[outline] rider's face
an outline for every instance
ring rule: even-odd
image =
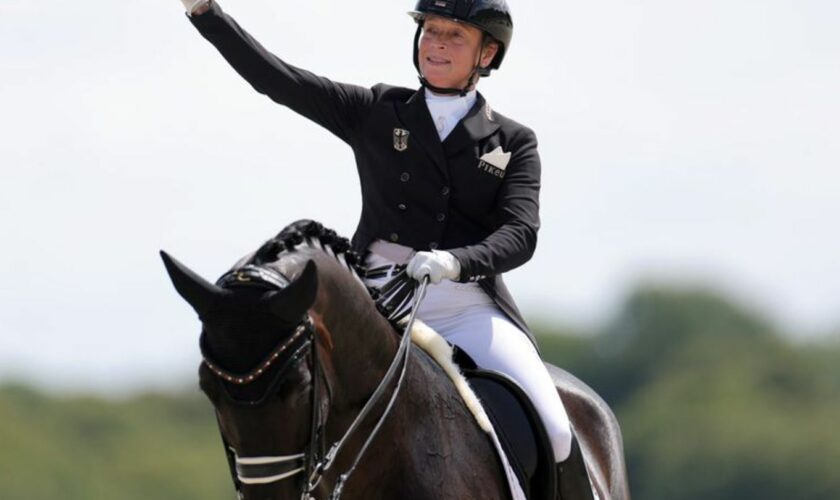
[[[489,65],[496,53],[498,47],[493,43],[482,48],[483,35],[481,31],[475,27],[436,16],[427,16],[419,45],[419,63],[422,74],[433,86],[444,88],[464,88],[468,83],[470,76],[478,62],[482,67]],[[479,61],[479,51],[481,51],[481,60]]]

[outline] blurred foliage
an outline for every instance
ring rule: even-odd
[[[791,500],[840,498],[840,475],[833,470],[840,461],[840,440],[835,427],[840,418],[840,346],[832,342],[796,344],[791,341],[794,336],[779,332],[757,313],[709,291],[646,286],[635,291],[604,330],[574,340],[558,336],[550,328],[539,330],[543,356],[588,382],[611,404],[621,423],[634,498],[645,500]]]
[[[181,397],[147,395],[124,401],[107,401],[86,397],[51,398],[21,386],[8,386],[0,390],[0,500],[197,500],[230,499],[234,497],[221,444],[217,434],[212,407],[197,394]]]
[[[834,427],[840,420],[840,347],[837,342],[793,343],[789,332],[779,332],[758,313],[710,291],[645,286],[630,295],[619,312],[599,331],[578,331],[548,323],[534,323],[544,358],[586,380],[612,405],[622,425],[634,499],[644,500],[802,500],[840,498],[840,475],[833,470],[840,461],[840,440]],[[85,397],[54,397],[12,384],[0,390],[0,500],[92,500],[105,499],[206,500],[234,498],[211,406],[196,392],[178,396],[148,395],[117,402]]]

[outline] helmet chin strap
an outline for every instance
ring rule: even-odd
[[[419,58],[419,42],[423,27],[423,23],[419,22],[414,39],[414,45],[413,58],[415,67],[418,73],[419,80],[422,86],[437,94],[448,95],[458,95],[462,97],[466,96],[476,83],[480,70],[480,65],[482,49],[480,49],[478,55],[476,63],[474,68],[468,79],[466,87],[462,89],[456,88],[443,88],[432,85],[425,77],[420,69]],[[484,38],[483,37],[481,46],[483,49],[484,43]]]

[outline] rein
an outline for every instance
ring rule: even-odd
[[[379,385],[341,438],[330,446],[329,451],[324,453],[326,447],[325,424],[318,402],[321,378],[326,379],[315,342],[315,329],[308,313],[296,327],[293,334],[270,353],[268,357],[253,370],[245,375],[226,372],[209,359],[202,341],[203,363],[222,380],[239,385],[249,384],[265,373],[281,355],[295,346],[291,356],[282,365],[260,400],[243,402],[234,400],[225,392],[231,402],[257,407],[265,402],[290,368],[297,365],[305,356],[305,350],[310,349],[312,358],[311,377],[313,382],[312,395],[310,437],[308,450],[294,455],[267,457],[240,457],[222,436],[234,484],[240,499],[244,499],[242,485],[269,484],[304,474],[300,500],[314,500],[313,494],[350,438],[383,397],[387,388],[399,372],[399,377],[385,409],[348,469],[340,475],[329,496],[330,500],[339,500],[346,484],[390,413],[404,381],[410,352],[411,332],[420,305],[425,295],[430,278],[424,277],[417,287],[408,321],[406,325],[396,355]],[[288,286],[289,280],[273,269],[249,265],[225,275],[219,281],[220,285],[268,286],[274,288]]]

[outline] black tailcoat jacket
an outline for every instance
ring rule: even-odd
[[[420,91],[381,84],[368,88],[338,83],[287,64],[263,48],[214,2],[207,13],[189,18],[202,35],[215,46],[234,69],[261,93],[324,127],[351,146],[355,156],[362,190],[362,216],[352,240],[354,248],[363,255],[371,242],[380,239],[422,250],[438,249],[450,251],[461,264],[461,281],[476,281],[518,327],[534,340],[500,275],[528,261],[535,250],[539,221],[540,160],[533,131],[491,110],[480,93],[474,106],[442,143]]]

